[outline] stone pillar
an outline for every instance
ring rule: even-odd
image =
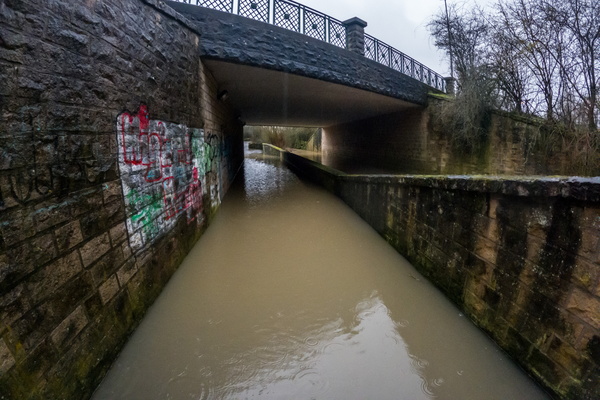
[[[359,18],[355,17],[342,22],[346,30],[346,49],[361,55],[364,56],[364,29],[367,25],[367,22]]]
[[[456,78],[452,77],[445,77],[444,80],[446,84],[446,93],[450,95],[455,95],[456,93]]]

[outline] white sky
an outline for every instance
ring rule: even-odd
[[[449,75],[449,64],[444,58],[443,54],[436,49],[426,27],[431,18],[439,9],[444,7],[444,0],[294,0],[300,3],[324,13],[342,21],[354,17],[360,18],[368,23],[365,32],[394,47],[439,73],[445,76]],[[461,3],[477,3],[482,6],[494,3],[496,0],[462,0]],[[448,4],[457,3],[457,0],[448,0]]]

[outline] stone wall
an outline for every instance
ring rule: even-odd
[[[452,145],[450,135],[436,118],[444,101],[430,96],[428,106],[416,108],[398,113],[326,128],[323,132],[323,162],[336,168],[350,172],[357,165],[370,169],[406,174],[488,174],[511,175],[575,175],[594,176],[600,174],[600,165],[597,161],[597,153],[586,153],[572,144],[574,138],[562,137],[556,133],[551,141],[542,137],[539,127],[523,119],[518,119],[502,113],[492,113],[486,137],[478,151],[467,151]],[[596,156],[596,162],[591,158]]]
[[[431,169],[427,145],[427,114],[424,108],[420,107],[413,108],[393,114],[385,115],[370,119],[352,122],[346,124],[324,128],[322,135],[322,160],[324,164],[343,171],[350,172],[357,166],[373,169],[401,171],[405,173],[425,173]]]
[[[0,0],[0,197],[0,399],[88,399],[144,313],[210,221],[242,160],[242,128],[227,105],[216,100],[217,84],[199,59],[200,37],[181,16],[154,0],[110,0],[75,2],[67,0]]]
[[[536,180],[431,176],[351,176],[330,169],[290,153],[284,153],[284,160],[299,174],[324,186],[340,197],[439,288],[526,370],[560,399],[600,399],[600,178],[574,179],[542,178]]]

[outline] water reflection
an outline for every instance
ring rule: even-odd
[[[244,179],[239,179],[227,195],[213,223],[176,273],[129,342],[102,385],[94,395],[94,400],[213,399],[435,399],[545,399],[545,395],[451,304],[367,225],[338,199],[319,189],[301,182],[290,171],[276,167],[278,161],[255,153],[245,163]]]
[[[245,199],[249,205],[254,206],[264,204],[281,197],[287,186],[296,178],[280,166],[281,163],[279,158],[264,156],[262,154],[250,153],[244,165],[244,181],[243,190],[245,194]]]
[[[346,320],[341,317],[317,327],[309,327],[299,332],[286,331],[285,323],[272,325],[270,329],[262,330],[265,342],[273,345],[263,348],[250,350],[235,361],[244,366],[231,375],[232,380],[226,393],[222,393],[224,398],[274,398],[278,399],[331,398],[347,399],[360,398],[397,399],[401,396],[415,400],[432,398],[433,394],[429,384],[422,376],[426,364],[410,354],[387,308],[376,293],[356,305],[353,318]],[[393,383],[402,380],[402,395]],[[442,380],[433,380],[434,385],[440,385]]]

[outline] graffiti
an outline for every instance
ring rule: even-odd
[[[204,166],[206,175],[206,179],[211,198],[217,199],[215,206],[220,202],[222,190],[222,180],[219,178],[222,176],[219,169],[221,162],[221,150],[219,137],[213,133],[207,133],[206,137],[206,141],[204,144]]]
[[[110,153],[110,147],[104,143],[97,143],[97,136],[87,135],[32,135],[30,136],[15,136],[5,140],[0,162],[4,170],[0,178],[0,196],[3,200],[4,207],[9,207],[56,196],[63,197],[73,192],[103,181],[110,177],[114,178],[114,160]]]
[[[189,128],[184,125],[150,119],[147,107],[143,104],[135,115],[125,112],[117,116],[117,133],[119,148],[119,166],[127,213],[127,226],[132,246],[138,248],[151,243],[163,233],[171,229],[180,217],[185,217],[188,224],[196,223],[201,224],[204,220],[204,197],[210,202],[210,207],[217,207],[221,200],[221,184],[219,167],[222,154],[220,135],[205,132],[201,129]]]

